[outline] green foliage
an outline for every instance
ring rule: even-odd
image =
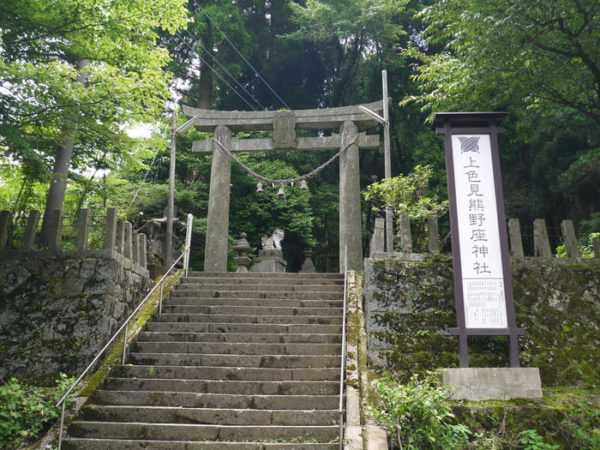
[[[163,69],[169,59],[168,51],[156,45],[160,28],[172,33],[185,26],[187,21],[183,0],[120,0],[109,2],[98,2],[94,0],[15,0],[0,5],[0,78],[2,82],[0,93],[0,155],[23,166],[26,182],[47,180],[47,174],[67,135],[76,131],[73,156],[66,159],[72,169],[104,169],[114,167],[127,158],[135,142],[123,131],[128,123],[152,121],[162,111],[165,98],[171,97],[168,87],[169,75]],[[76,82],[80,74],[78,66],[84,59],[90,62],[84,70],[86,83]]]
[[[39,388],[23,385],[17,379],[12,378],[0,387],[0,446],[7,449],[16,448],[24,442],[34,439],[55,420],[60,416],[60,410],[55,405],[74,382],[74,378],[70,378],[61,373],[60,378],[56,380],[56,389],[50,392]],[[69,396],[66,401],[68,406],[72,403],[73,399]]]
[[[420,379],[415,374],[405,386],[386,378],[379,380],[376,387],[382,406],[373,410],[376,420],[387,428],[395,437],[402,448],[418,450],[426,448],[437,449],[463,449],[467,443],[470,432],[467,426],[455,424],[455,417],[447,399],[448,389],[440,386],[437,377],[433,372]]]
[[[588,403],[580,401],[573,406],[568,413],[567,417],[561,422],[560,427],[564,434],[571,437],[570,448],[587,449],[591,450],[600,448],[600,410],[595,403],[589,402]]]
[[[520,435],[521,436],[520,443],[524,445],[524,449],[529,450],[555,450],[560,448],[560,445],[549,444],[544,441],[543,437],[539,435],[535,429],[528,429],[521,432]]]
[[[594,258],[594,249],[593,244],[594,240],[600,238],[600,233],[590,233],[587,237],[581,240],[578,246],[580,257],[585,258]],[[565,243],[556,247],[556,258],[567,258],[568,256]]]
[[[600,36],[600,24],[595,18],[597,5],[594,0],[540,2],[536,0],[525,0],[508,3],[497,0],[450,0],[435,3],[421,13],[428,26],[424,34],[430,44],[442,44],[446,50],[431,56],[426,56],[417,76],[427,94],[419,99],[432,110],[444,110],[449,106],[456,107],[456,99],[472,105],[482,98],[491,99],[495,106],[511,101],[511,97],[523,99],[532,109],[558,105],[574,109],[596,120],[600,119],[600,106],[597,89],[600,79],[597,43]]]
[[[371,184],[363,195],[364,199],[373,203],[373,210],[382,211],[387,208],[391,209],[396,217],[406,213],[413,219],[422,219],[433,215],[439,216],[446,212],[448,207],[448,201],[439,201],[437,195],[428,193],[429,181],[434,169],[429,166],[417,165],[412,173],[387,179]]]

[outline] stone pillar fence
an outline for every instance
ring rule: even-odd
[[[564,255],[569,258],[578,258],[582,256],[578,247],[574,224],[572,220],[563,220],[560,225],[560,235],[556,234],[550,235],[545,219],[535,219],[532,225],[522,227],[519,219],[512,218],[507,222],[511,256],[515,258],[533,257],[542,258],[552,258],[556,256],[553,251],[551,243],[551,237],[564,246]],[[437,254],[441,251],[442,243],[450,239],[448,235],[440,237],[437,217],[433,216],[426,219],[425,232],[417,236],[413,235],[411,219],[407,215],[403,215],[395,221],[397,225],[395,240],[395,257],[414,259],[414,255],[423,254]],[[373,234],[370,243],[369,258],[388,256],[384,246],[384,219],[379,217],[375,219]],[[600,258],[600,237],[596,237],[591,244],[593,258]],[[526,230],[530,245],[533,249],[532,254],[526,255],[522,230]]]
[[[95,232],[95,241],[91,242],[92,215],[90,209],[82,208],[78,213],[73,227],[69,227],[69,233],[65,233],[65,216],[63,211],[59,209],[53,211],[49,217],[50,222],[51,238],[47,248],[42,248],[38,243],[38,234],[40,226],[41,213],[35,210],[31,211],[24,226],[19,228],[13,224],[13,216],[10,211],[0,211],[0,252],[8,249],[34,251],[44,250],[57,251],[73,251],[79,253],[92,249],[97,250],[114,251],[145,269],[147,261],[147,238],[145,234],[133,232],[132,223],[126,221],[118,220],[116,208],[108,208],[105,216],[101,220],[102,233]],[[71,238],[67,243],[66,238],[67,234]]]

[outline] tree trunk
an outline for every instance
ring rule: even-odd
[[[42,246],[47,246],[50,241],[48,221],[51,212],[56,209],[62,209],[67,183],[67,179],[72,157],[74,142],[76,136],[78,120],[78,107],[67,120],[63,134],[64,136],[62,144],[57,150],[51,181],[47,196],[42,226],[41,239]],[[81,84],[85,83],[87,75],[84,70],[89,64],[89,59],[83,59],[78,61],[77,66],[79,73],[76,82]]]

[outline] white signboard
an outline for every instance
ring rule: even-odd
[[[490,140],[488,133],[474,135],[452,135],[452,150],[456,195],[456,206],[460,252],[465,320],[466,328],[507,328],[506,303],[497,210]]]

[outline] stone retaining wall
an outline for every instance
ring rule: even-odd
[[[149,290],[151,285],[147,270],[112,250],[63,251],[5,250],[0,253],[0,379],[16,376],[44,383],[53,381],[59,372],[75,375],[82,371]]]
[[[540,367],[543,386],[562,385],[574,385],[599,386],[600,374],[597,363],[600,359],[600,260],[575,258],[559,259],[531,258],[514,258],[512,262],[512,269],[517,325],[526,328],[527,334],[519,339],[522,367]],[[448,329],[456,325],[451,257],[443,255],[412,255],[412,260],[388,259],[365,259],[365,308],[370,366],[388,369],[406,379],[411,373],[458,365],[458,338],[448,335]],[[469,340],[470,365],[474,367],[508,367],[508,346],[506,337],[471,336]]]

